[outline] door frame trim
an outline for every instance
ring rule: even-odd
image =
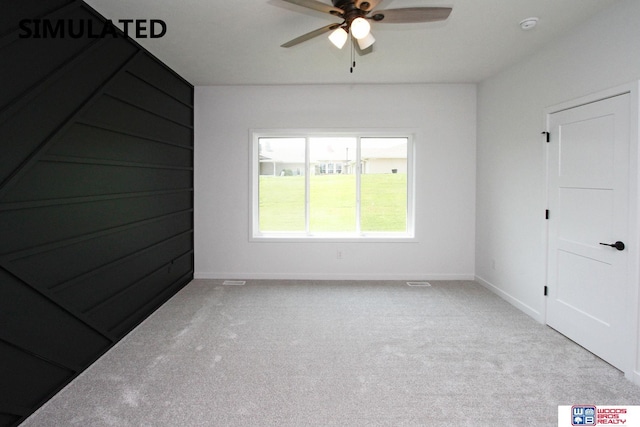
[[[549,132],[550,116],[555,113],[621,95],[630,94],[630,121],[629,192],[629,243],[627,247],[629,251],[627,274],[628,279],[631,284],[629,288],[630,293],[627,302],[626,333],[628,346],[624,371],[625,377],[640,386],[640,235],[640,171],[640,81],[636,81],[618,86],[554,105],[544,109],[543,123],[545,131]],[[548,208],[549,202],[548,196],[549,190],[549,148],[545,138],[543,152],[544,160],[544,206],[541,212]],[[549,222],[545,220],[544,233],[545,286],[549,281]],[[547,320],[547,311],[546,296],[542,296],[543,317],[545,325]]]

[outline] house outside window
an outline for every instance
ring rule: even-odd
[[[251,238],[256,240],[271,239],[394,239],[406,240],[414,238],[413,199],[413,135],[408,132],[378,132],[274,131],[252,131],[252,227]]]

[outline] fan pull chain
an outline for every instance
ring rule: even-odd
[[[350,32],[350,34],[351,56],[350,60],[351,59],[352,66],[350,68],[350,73],[353,73],[353,69],[354,69],[356,65],[355,56],[354,46],[353,41],[353,37]]]

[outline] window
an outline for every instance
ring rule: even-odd
[[[257,239],[271,238],[318,239],[336,238],[359,239],[391,238],[408,239],[413,237],[413,188],[412,165],[413,141],[409,133],[304,132],[255,131],[252,135],[252,162],[253,168],[252,191],[252,238]]]

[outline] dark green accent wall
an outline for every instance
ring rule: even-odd
[[[87,367],[193,278],[193,87],[134,42],[122,36],[101,38],[81,37],[20,38],[20,20],[31,19],[91,21],[97,33],[106,20],[81,1],[59,0],[3,0],[0,12],[0,426],[17,425]]]

